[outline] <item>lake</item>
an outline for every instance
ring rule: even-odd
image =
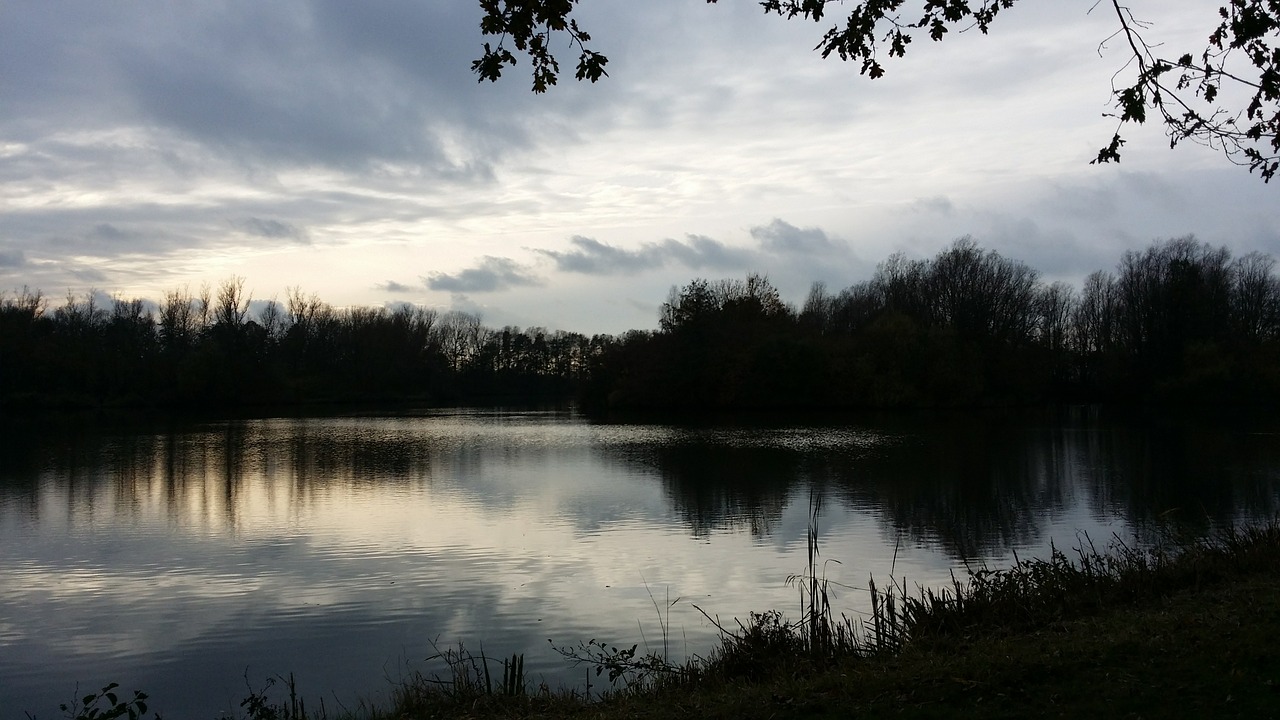
[[[152,708],[167,717],[218,718],[269,677],[294,675],[311,708],[383,699],[394,681],[412,671],[443,672],[433,654],[459,644],[494,657],[524,652],[527,678],[553,687],[585,685],[589,669],[572,666],[553,649],[596,639],[668,652],[674,659],[710,650],[718,632],[703,612],[725,624],[769,608],[799,615],[799,590],[786,579],[805,570],[810,498],[821,497],[820,545],[826,576],[838,584],[835,610],[855,616],[867,608],[867,578],[915,586],[941,584],[968,565],[998,566],[1091,539],[1101,547],[1114,537],[1145,544],[1169,532],[1204,532],[1233,522],[1274,518],[1280,506],[1280,421],[1266,417],[1106,413],[1089,407],[1039,411],[730,418],[689,421],[594,422],[570,410],[443,410],[201,422],[69,422],[5,428],[0,461],[0,717],[59,717],[58,704],[111,682],[150,693]]]

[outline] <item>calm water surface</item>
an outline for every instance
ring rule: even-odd
[[[716,633],[694,605],[724,621],[771,607],[798,614],[798,593],[785,579],[804,570],[810,494],[822,496],[821,539],[828,577],[852,587],[837,596],[837,608],[853,615],[865,608],[867,576],[939,584],[967,561],[1006,565],[1014,553],[1044,555],[1051,542],[1072,547],[1079,535],[1148,539],[1172,522],[1202,529],[1235,520],[1273,517],[1280,506],[1280,422],[1255,419],[1103,418],[1086,409],[980,418],[968,415],[828,419],[825,423],[594,424],[570,411],[449,411],[375,416],[270,419],[149,427],[64,426],[6,433],[0,469],[0,717],[58,717],[57,704],[108,682],[145,690],[165,717],[214,717],[237,710],[247,685],[293,672],[304,695],[329,707],[384,697],[393,682],[411,670],[442,671],[426,658],[459,642],[494,656],[525,651],[527,676],[554,686],[584,684],[587,670],[572,667],[551,649],[593,639],[660,650],[665,622],[672,656],[707,652]]]

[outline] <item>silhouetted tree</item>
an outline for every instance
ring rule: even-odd
[[[1231,278],[1230,303],[1233,330],[1242,341],[1253,343],[1274,340],[1280,335],[1280,281],[1274,276],[1275,260],[1256,251],[1235,260],[1230,267]]]
[[[1065,354],[1072,346],[1072,320],[1077,307],[1075,289],[1063,282],[1056,282],[1048,286],[1041,288],[1036,297],[1036,311],[1039,321],[1036,333],[1039,344],[1055,355]]]
[[[7,400],[20,397],[25,401],[36,389],[49,384],[46,378],[49,371],[47,341],[51,326],[46,316],[47,302],[42,293],[25,286],[20,291],[0,296],[0,357],[4,358],[4,369],[0,373],[0,407]]]
[[[185,354],[203,329],[199,321],[194,299],[185,288],[172,290],[164,292],[159,311],[159,335],[161,344],[166,353],[179,357]]]
[[[1095,271],[1086,278],[1080,300],[1073,314],[1074,335],[1077,349],[1087,355],[1113,352],[1119,341],[1119,301],[1117,284],[1114,275],[1103,271]]]

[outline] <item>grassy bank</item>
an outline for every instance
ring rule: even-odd
[[[978,635],[917,648],[909,647],[894,656],[868,660],[842,659],[817,672],[777,673],[758,683],[716,682],[685,694],[667,693],[656,699],[629,696],[583,713],[581,717],[639,718],[672,716],[741,718],[887,716],[930,718],[1113,717],[1275,717],[1280,707],[1280,654],[1274,641],[1280,636],[1280,579],[1273,573],[1234,580],[1222,586],[1189,589],[1145,604],[1048,622],[1039,628],[1007,634],[997,627],[990,637]]]
[[[442,677],[415,676],[400,687],[388,707],[360,709],[358,718],[648,718],[689,717],[757,718],[878,716],[933,717],[1274,717],[1280,714],[1280,524],[1275,523],[1140,551],[1116,542],[1104,550],[1089,546],[997,570],[976,569],[947,588],[908,591],[896,586],[873,591],[874,615],[860,622],[832,615],[822,578],[816,576],[816,532],[811,532],[812,572],[796,579],[807,592],[804,617],[790,623],[774,612],[754,616],[725,633],[720,647],[710,655],[678,666],[628,649],[586,644],[571,652],[615,679],[614,689],[597,699],[530,687],[521,674],[518,657],[483,661],[464,652],[445,652]],[[325,718],[326,713],[259,694],[245,701],[244,716],[256,720],[295,720]]]

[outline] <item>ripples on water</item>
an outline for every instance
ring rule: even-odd
[[[693,604],[727,621],[756,609],[798,609],[797,591],[784,578],[803,569],[809,492],[823,494],[822,549],[829,578],[857,588],[872,574],[928,584],[942,581],[964,560],[1005,563],[1011,552],[1043,553],[1051,540],[1070,546],[1079,530],[1096,538],[1150,532],[1161,516],[1211,523],[1275,514],[1280,457],[1273,426],[1255,421],[1209,425],[1102,421],[1080,414],[975,419],[964,417],[793,424],[592,424],[569,412],[448,411],[394,416],[271,419],[153,428],[87,428],[9,435],[0,471],[0,687],[6,710],[47,715],[76,693],[113,681],[149,692],[162,715],[208,717],[236,708],[250,683],[293,672],[304,693],[350,704],[357,697],[380,697],[408,669],[440,670],[422,660],[459,641],[493,656],[526,651],[526,673],[551,685],[580,685],[585,678],[550,649],[591,639],[661,646],[657,607],[670,605],[671,646],[677,656],[709,649],[715,632]],[[845,612],[858,613],[866,597],[852,589],[836,600]]]

